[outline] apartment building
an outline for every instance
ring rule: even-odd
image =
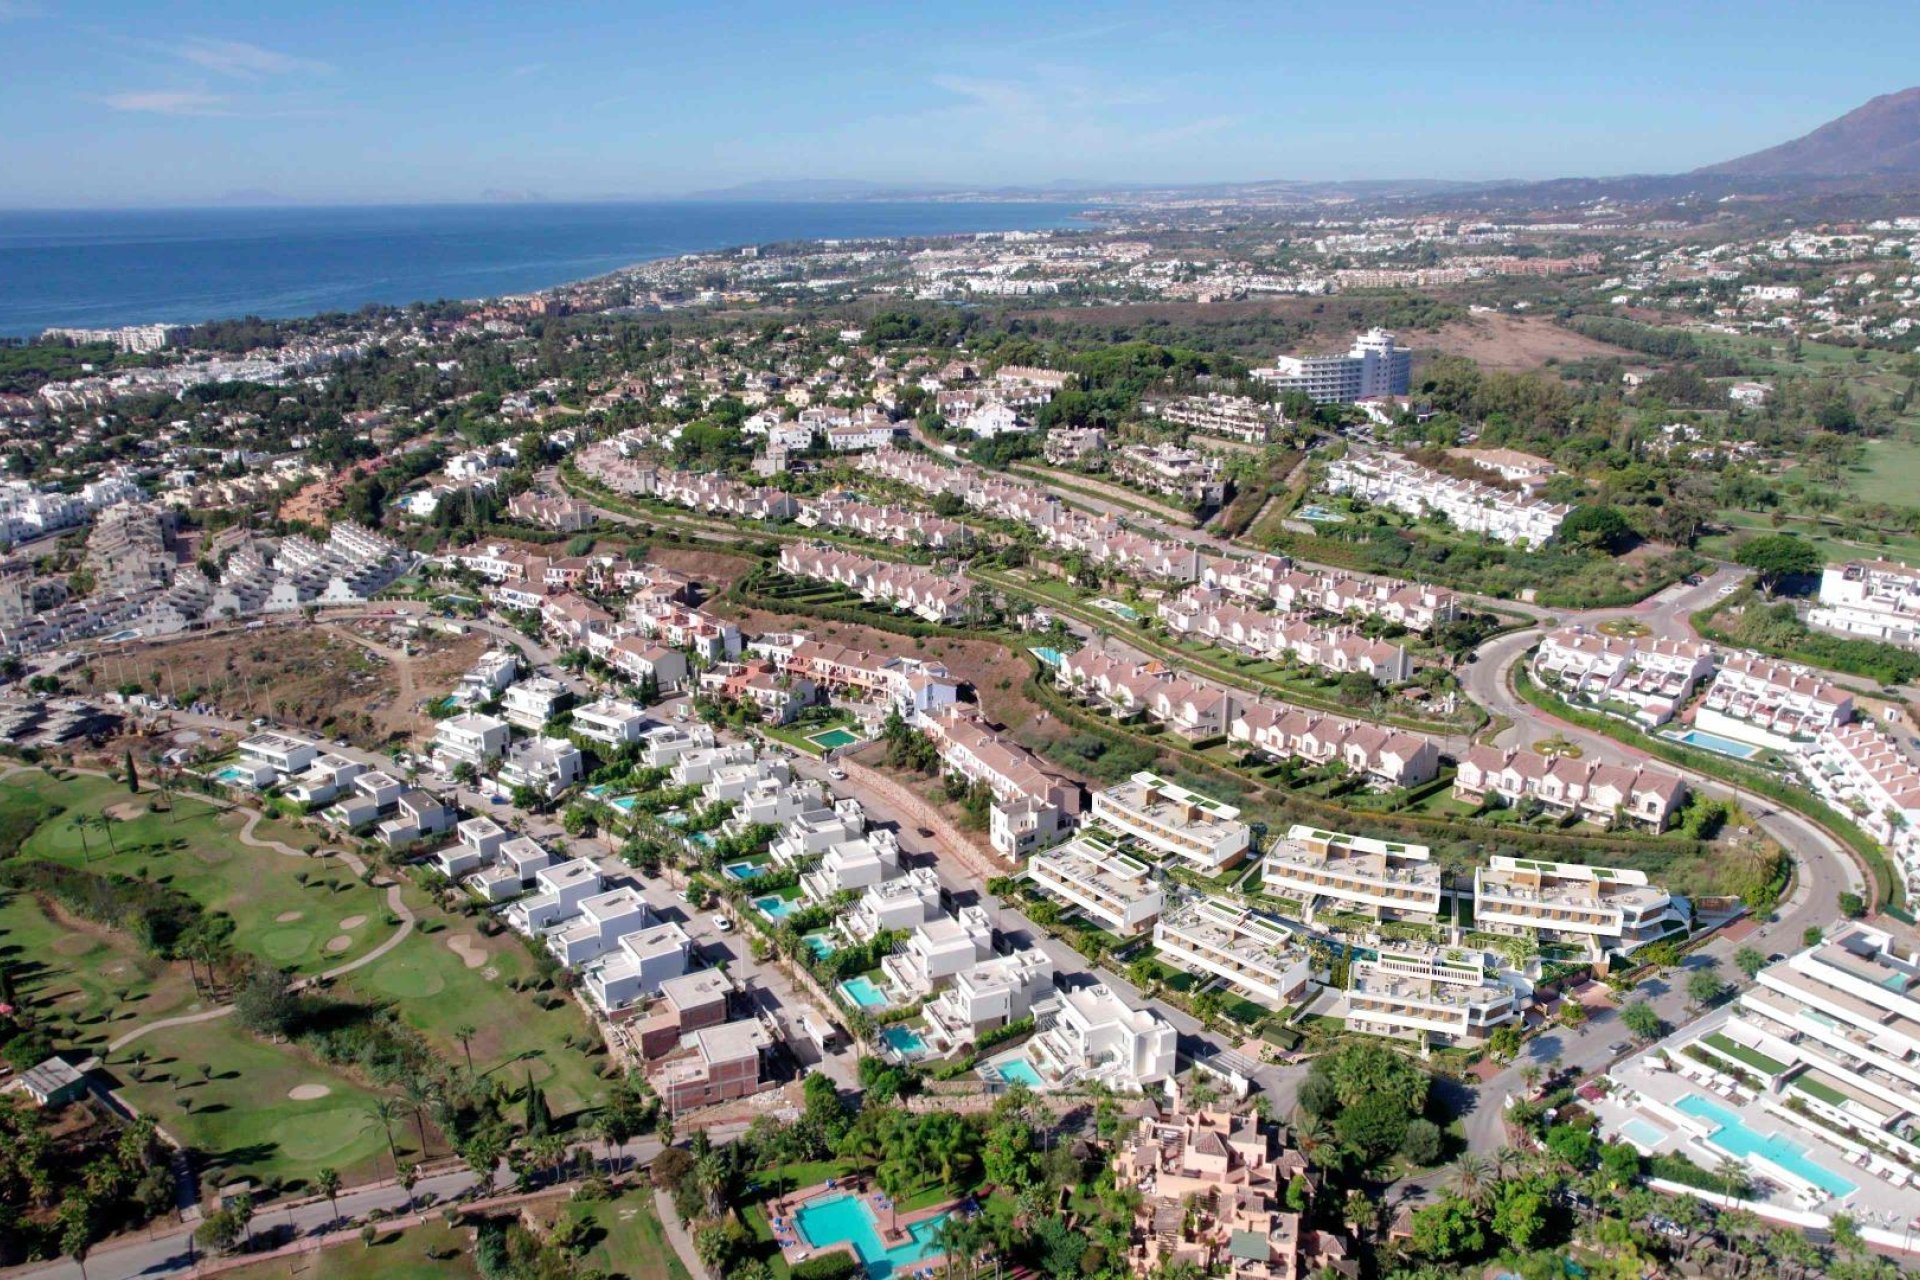
[[[1410,389],[1411,349],[1399,345],[1393,333],[1375,328],[1358,335],[1346,353],[1337,355],[1279,356],[1272,367],[1253,369],[1253,377],[1283,392],[1301,392],[1318,403],[1352,403],[1364,399],[1406,395]]]
[[[1468,462],[1481,469],[1493,473],[1525,494],[1532,496],[1545,487],[1548,482],[1561,472],[1547,459],[1508,448],[1452,448],[1447,451],[1449,456]]]
[[[1809,624],[1845,634],[1862,636],[1910,647],[1920,640],[1920,571],[1901,563],[1885,561],[1855,561],[1824,568],[1816,606],[1806,614]]]
[[[511,685],[501,696],[501,716],[514,726],[531,733],[540,733],[572,698],[567,687],[551,677],[535,676]]]
[[[758,1019],[747,1019],[699,1029],[682,1038],[681,1047],[653,1069],[647,1078],[670,1115],[677,1116],[696,1108],[755,1094],[766,1083],[765,1060],[777,1041]]]
[[[1201,897],[1166,912],[1155,922],[1153,938],[1157,957],[1203,978],[1220,978],[1245,997],[1270,1009],[1286,1008],[1304,996],[1312,980],[1310,956],[1305,946],[1281,924],[1221,898]]]
[[[566,533],[574,533],[588,528],[595,522],[595,515],[591,506],[583,501],[569,497],[548,496],[527,491],[514,495],[508,502],[507,513],[512,519]]]
[[[1555,814],[1577,814],[1585,820],[1608,827],[1621,818],[1655,831],[1664,830],[1688,796],[1687,784],[1678,776],[1643,767],[1614,765],[1565,757],[1550,759],[1532,752],[1475,745],[1460,759],[1453,788],[1454,797],[1479,804],[1492,797],[1511,805],[1533,800]]]
[[[1589,957],[1599,959],[1612,952],[1626,954],[1652,941],[1685,938],[1691,923],[1690,904],[1649,883],[1644,872],[1495,855],[1474,873],[1474,921],[1479,930],[1582,948]]]
[[[1024,1053],[1045,1086],[1056,1087],[1094,1081],[1118,1092],[1137,1092],[1172,1077],[1176,1068],[1177,1030],[1151,1009],[1133,1007],[1103,983],[1062,993],[1053,1025],[1028,1040]]]
[[[781,549],[779,561],[782,570],[796,576],[835,583],[859,594],[863,600],[888,604],[933,623],[950,624],[964,620],[969,610],[970,588],[956,569],[939,570],[913,565],[877,560],[820,543],[788,543]]]
[[[1121,784],[1093,794],[1092,819],[1133,837],[1163,856],[1180,858],[1210,876],[1243,860],[1251,845],[1251,829],[1239,819],[1239,809],[1177,785],[1157,775],[1142,771]]]
[[[1145,488],[1172,496],[1195,506],[1216,508],[1225,501],[1226,475],[1219,457],[1171,444],[1128,444],[1113,453],[1109,466],[1114,475]]]
[[[1855,706],[1851,692],[1827,680],[1810,669],[1752,654],[1733,654],[1723,660],[1696,713],[1695,727],[1781,750],[1796,750],[1828,731],[1845,726],[1854,719]]]
[[[754,643],[753,651],[771,661],[781,674],[807,680],[831,693],[866,699],[897,710],[908,719],[936,712],[958,701],[959,683],[942,664],[905,655],[883,654],[812,639],[800,632],[783,635],[765,634]]]
[[[508,724],[502,719],[476,712],[467,712],[438,721],[431,747],[431,752],[435,768],[443,773],[450,773],[462,763],[483,772],[507,750],[511,734]]]
[[[1920,765],[1901,742],[1869,719],[1822,731],[1808,752],[1796,758],[1796,764],[1813,791],[1851,817],[1892,852],[1904,868],[1909,885],[1920,881]]]
[[[1080,785],[1045,769],[1035,755],[990,728],[975,714],[960,706],[948,706],[918,722],[948,769],[972,781],[984,781],[994,796],[990,814],[990,840],[996,851],[1009,858],[1023,858],[1051,844],[1069,829],[1082,808]]]
[[[1320,625],[1304,619],[1252,609],[1226,598],[1221,589],[1196,586],[1176,596],[1162,599],[1155,611],[1170,632],[1248,656],[1283,661],[1288,659],[1335,673],[1362,672],[1384,685],[1401,684],[1412,678],[1413,664],[1404,645],[1367,637],[1357,627]]]
[[[1246,396],[1208,393],[1148,401],[1142,405],[1143,411],[1165,422],[1206,434],[1226,437],[1256,444],[1265,444],[1284,432],[1290,424],[1279,405],[1258,401]]]
[[[1714,676],[1716,658],[1712,647],[1699,641],[1648,636],[1610,636],[1581,625],[1557,629],[1542,639],[1531,664],[1542,684],[1569,701],[1627,713],[1648,728],[1667,723],[1692,696],[1699,683]]]
[[[1035,1015],[1038,1008],[1054,996],[1054,966],[1051,958],[1037,948],[984,958],[954,974],[950,983],[924,1006],[922,1015],[923,1037],[935,1053],[945,1055],[975,1044],[980,1035]]]
[[[622,699],[603,697],[573,710],[569,723],[570,731],[590,741],[617,750],[639,743],[649,722],[643,709],[636,704]]]
[[[1483,534],[1498,542],[1539,547],[1549,542],[1572,507],[1529,497],[1505,488],[1464,479],[1430,469],[1399,455],[1363,451],[1356,446],[1347,456],[1327,464],[1325,487],[1332,494],[1346,494],[1420,519],[1436,513],[1462,532]]]
[[[1347,1027],[1357,1032],[1417,1042],[1424,1047],[1470,1044],[1484,1040],[1494,1028],[1520,1018],[1523,1004],[1515,989],[1490,976],[1480,953],[1466,950],[1391,943],[1382,945],[1371,958],[1352,960],[1343,1009]]]
[[[1435,923],[1440,918],[1446,878],[1443,869],[1432,861],[1429,847],[1332,832],[1297,823],[1270,845],[1262,863],[1262,892],[1296,905],[1299,918],[1311,924],[1321,911],[1358,913],[1377,920]]]
[[[1026,876],[1035,888],[1078,909],[1107,930],[1124,937],[1143,932],[1162,911],[1163,895],[1149,865],[1127,855],[1104,833],[1089,831],[1062,845],[1034,856],[1028,863]]]

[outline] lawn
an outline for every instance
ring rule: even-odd
[[[1913,506],[1920,491],[1920,444],[1910,439],[1878,438],[1862,442],[1865,456],[1861,465],[1848,468],[1849,481],[1856,496],[1867,502],[1903,506]]]
[[[39,1017],[61,1026],[60,1035],[90,1048],[138,1024],[195,1007],[196,997],[184,968],[149,955],[124,934],[59,912],[58,907],[22,893],[0,898],[0,959],[10,966],[18,995]]]
[[[373,1176],[388,1160],[384,1136],[366,1115],[375,1095],[330,1068],[305,1059],[295,1050],[262,1042],[227,1018],[157,1030],[115,1056],[111,1069],[123,1083],[122,1096],[142,1113],[151,1114],[166,1131],[203,1154],[208,1166],[227,1178],[311,1180],[322,1166],[338,1168],[347,1184]],[[417,1141],[411,1124],[397,1124],[394,1135],[404,1160]],[[126,1057],[137,1049],[147,1054],[138,1082]],[[325,1088],[324,1096],[296,1099],[291,1092]]]
[[[553,1010],[542,1010],[536,1002],[540,993],[512,991],[508,981],[532,976],[534,963],[516,935],[485,938],[462,919],[443,917],[425,893],[408,884],[404,890],[408,903],[424,923],[405,942],[374,964],[340,979],[336,989],[349,990],[365,1000],[391,1006],[403,1020],[425,1034],[442,1059],[463,1064],[466,1054],[453,1032],[464,1024],[477,1030],[469,1045],[477,1071],[498,1071],[506,1083],[516,1087],[530,1077],[546,1091],[552,1111],[561,1117],[597,1104],[605,1087],[594,1072],[602,1060],[565,1046],[565,1036],[585,1037],[590,1030],[576,1003],[565,999]],[[465,954],[456,952],[449,942],[458,940]]]
[[[778,726],[763,726],[762,731],[768,736],[815,757],[823,755],[825,750],[810,738],[826,734],[837,728],[852,730],[856,722],[852,712],[837,710],[834,714],[822,720]]]
[[[113,781],[81,775],[62,782],[41,771],[20,771],[6,779],[6,790],[32,795],[60,810],[57,817],[41,822],[21,844],[22,855],[150,879],[179,890],[211,910],[227,912],[235,920],[234,947],[300,973],[318,972],[351,960],[391,936],[383,896],[358,882],[339,861],[296,857],[243,845],[235,838],[244,821],[240,813],[219,813],[196,797],[180,796],[176,813],[147,813],[148,792],[136,799]],[[298,850],[312,836],[284,823],[262,819],[255,830],[256,839],[277,839]],[[75,829],[75,817],[121,814],[108,831]],[[310,882],[303,886],[296,877],[304,873]]]
[[[227,1273],[231,1280],[478,1280],[479,1272],[472,1256],[470,1231],[435,1220],[403,1232],[383,1234],[370,1249],[357,1240],[315,1252],[259,1262]],[[440,1261],[429,1257],[429,1252],[441,1255]]]
[[[595,1229],[580,1265],[608,1276],[621,1276],[629,1280],[691,1280],[688,1272],[665,1233],[654,1204],[652,1188],[644,1184],[605,1202],[569,1202],[566,1211],[574,1217],[589,1220]]]

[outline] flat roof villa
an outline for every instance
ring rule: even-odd
[[[1037,888],[1076,907],[1110,931],[1125,936],[1141,932],[1161,913],[1163,897],[1148,865],[1121,852],[1117,846],[1098,832],[1088,832],[1069,842],[1032,857],[1027,868],[1028,879]]]
[[[1445,875],[1427,846],[1348,835],[1297,824],[1270,846],[1261,866],[1264,893],[1299,904],[1299,917],[1311,923],[1317,910],[1356,911],[1375,919],[1435,923],[1441,911]]]
[[[1579,945],[1596,960],[1609,951],[1627,952],[1653,941],[1687,932],[1691,913],[1687,903],[1648,883],[1645,873],[1634,870],[1549,862],[1498,855],[1475,872],[1475,923],[1483,931],[1519,936],[1537,936],[1538,941]]]
[[[1120,1092],[1136,1092],[1172,1076],[1176,1068],[1177,1030],[1151,1009],[1133,1007],[1102,983],[1063,993],[1053,1025],[1030,1039],[1023,1050],[1025,1058],[1044,1085],[1057,1087],[1090,1079]]]
[[[1408,944],[1382,947],[1373,959],[1355,959],[1351,965],[1343,1012],[1349,1029],[1363,1033],[1415,1041],[1425,1045],[1455,1045],[1483,1040],[1494,1028],[1520,1017],[1521,999],[1515,988],[1488,976],[1483,957],[1475,951]]]
[[[275,732],[261,732],[242,740],[237,747],[243,760],[269,767],[284,775],[296,774],[308,768],[321,753],[319,746],[312,740]]]
[[[1036,948],[988,957],[954,975],[951,984],[923,1008],[924,1037],[937,1053],[948,1053],[974,1042],[980,1034],[1037,1013],[1036,1007],[1049,1002],[1053,994],[1054,964],[1046,953]]]
[[[1774,1187],[1770,1199],[1802,1209],[1828,1209],[1839,1203],[1861,1220],[1905,1223],[1914,1217],[1914,1185],[1920,1182],[1920,933],[1910,926],[1880,920],[1842,923],[1832,936],[1763,969],[1735,1005],[1715,1011],[1654,1048],[1613,1068],[1615,1087],[1599,1107],[1603,1127],[1644,1150],[1681,1155],[1709,1169],[1731,1158]]]
[[[506,750],[510,739],[510,728],[504,720],[483,713],[467,712],[437,722],[431,753],[437,769],[448,773],[464,762],[482,771]]]
[[[1141,772],[1122,784],[1094,794],[1091,815],[1124,833],[1132,835],[1163,854],[1183,859],[1209,875],[1240,862],[1251,845],[1251,830],[1239,820],[1239,809],[1176,785],[1152,773]]]
[[[1311,982],[1312,963],[1308,949],[1280,924],[1222,899],[1199,898],[1161,916],[1154,928],[1154,945],[1160,958],[1202,977],[1218,977],[1249,998],[1274,1010],[1286,1006],[1302,996]]]
[[[645,712],[637,705],[617,698],[602,698],[573,710],[569,726],[573,732],[586,739],[616,748],[639,742],[648,723]]]

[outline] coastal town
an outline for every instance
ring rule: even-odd
[[[465,1276],[1050,1277],[1889,1275],[1920,1225],[1920,927],[1920,528],[1913,214],[1795,227],[1605,198],[1554,212],[1257,207],[1186,212],[1140,200],[1069,230],[754,246],[669,258],[530,295],[281,321],[58,329],[0,351],[0,933],[6,1267],[92,1280],[281,1261],[405,1234]]]

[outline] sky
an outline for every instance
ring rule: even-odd
[[[1598,3],[1113,3],[681,3],[665,0],[541,3],[128,3],[0,0],[0,207],[130,207],[268,201],[307,203],[457,202],[516,196],[551,200],[666,197],[760,181],[826,179],[983,187],[1073,182],[1145,184],[1387,178],[1520,179],[1682,171],[1787,140],[1880,94],[1914,85],[1920,6],[1833,0],[1812,13],[1804,3],[1602,0]]]

